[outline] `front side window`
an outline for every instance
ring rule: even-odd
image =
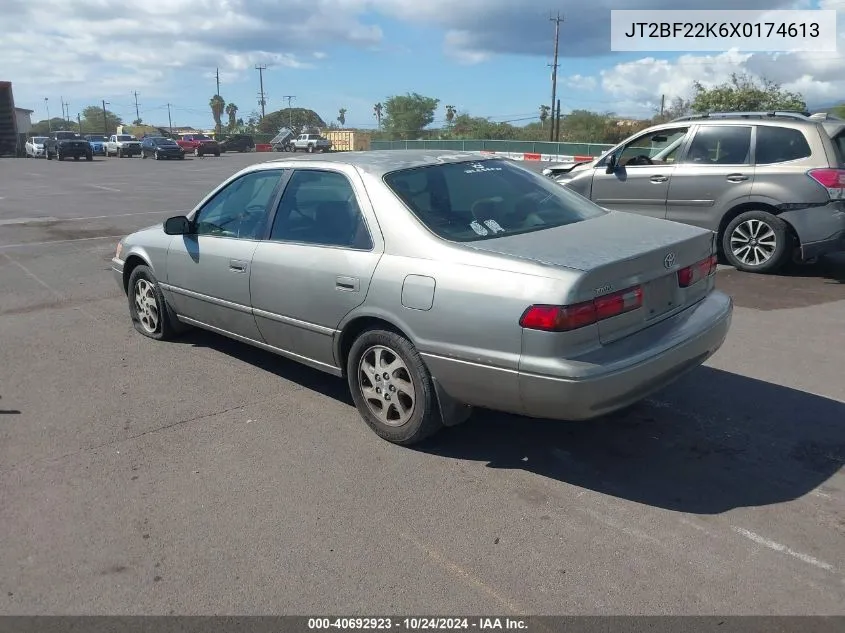
[[[678,149],[681,145],[688,131],[689,127],[682,127],[652,132],[648,132],[635,138],[628,142],[617,156],[617,164],[627,167],[672,164]]]
[[[743,165],[750,164],[751,126],[725,126],[715,125],[700,127],[692,141],[683,162],[688,164],[705,165]]]
[[[424,225],[436,235],[452,241],[469,242],[536,231],[570,224],[605,215],[606,211],[579,195],[539,175],[500,159],[488,159],[475,162],[448,163],[391,172],[384,177],[384,182]]]
[[[194,220],[195,231],[196,235],[207,235],[246,239],[259,239],[265,227],[268,215],[268,207],[283,170],[262,170],[247,174],[231,183],[215,195],[199,212]]]
[[[281,199],[271,232],[271,240],[286,241],[326,246],[336,246],[369,251],[373,246],[372,240],[363,217],[352,185],[346,176],[338,172],[318,170],[296,170],[292,176]]]
[[[797,129],[761,125],[757,127],[755,159],[757,165],[773,164],[806,158],[811,156],[812,151],[802,131]]]

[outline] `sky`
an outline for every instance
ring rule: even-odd
[[[444,121],[446,104],[460,112],[518,124],[537,120],[540,104],[550,104],[554,27],[549,15],[562,13],[557,93],[564,113],[576,108],[615,113],[621,117],[649,117],[659,106],[661,98],[690,97],[693,80],[715,86],[736,71],[769,78],[803,94],[810,105],[845,101],[844,47],[837,53],[610,53],[610,9],[837,9],[840,43],[844,33],[845,0],[711,0],[695,3],[674,0],[593,0],[587,4],[574,0],[164,0],[0,0],[0,80],[12,80],[16,106],[35,110],[32,120],[61,115],[64,100],[73,119],[87,105],[99,105],[103,99],[125,122],[135,119],[135,92],[141,117],[147,124],[168,125],[168,102],[174,126],[213,126],[208,101],[216,91],[215,74],[219,70],[221,96],[239,106],[239,117],[259,110],[259,64],[268,67],[263,73],[267,113],[286,107],[288,94],[294,107],[312,108],[327,122],[336,120],[340,108],[345,108],[347,126],[376,128],[373,105],[392,95],[413,92],[440,99],[434,125]]]

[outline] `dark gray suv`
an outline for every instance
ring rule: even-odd
[[[722,256],[739,270],[763,273],[779,271],[790,259],[807,262],[827,253],[845,250],[845,120],[790,112],[764,113],[724,113],[690,116],[649,128],[618,145],[593,162],[576,165],[566,170],[556,169],[552,178],[604,207],[694,224],[717,232]]]

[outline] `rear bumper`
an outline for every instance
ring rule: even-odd
[[[733,307],[731,297],[714,290],[701,302],[679,314],[639,333],[572,361],[561,361],[557,375],[542,375],[519,371],[519,387],[523,414],[533,417],[566,420],[589,420],[628,406],[655,392],[704,362],[722,346],[730,327]]]
[[[799,239],[802,259],[809,259],[834,252],[845,251],[845,204],[841,201],[835,201],[824,206],[784,212],[779,217],[790,224]]]

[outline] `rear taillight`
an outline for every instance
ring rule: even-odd
[[[718,258],[715,254],[705,259],[700,261],[692,265],[679,270],[677,273],[678,283],[680,287],[688,287],[715,273],[718,265]]]
[[[643,290],[639,285],[622,291],[600,297],[594,300],[566,306],[542,305],[533,305],[526,310],[520,320],[521,328],[559,332],[577,329],[640,308],[643,303]]]
[[[839,169],[816,169],[808,172],[808,176],[826,188],[831,199],[841,199],[845,198],[845,170]]]

